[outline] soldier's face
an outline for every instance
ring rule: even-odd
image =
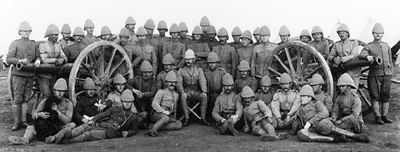
[[[239,42],[240,40],[240,35],[232,35],[234,42]]]
[[[246,78],[248,75],[248,71],[247,70],[245,71],[239,71],[240,74],[242,78]]]
[[[125,88],[125,84],[115,84],[115,87],[117,91],[121,93]]]
[[[129,37],[125,36],[120,36],[120,42],[122,46],[123,44],[123,46],[127,44],[129,40]]]
[[[385,33],[376,33],[374,32],[372,33],[375,40],[377,41],[381,40],[384,34]]]
[[[182,38],[186,37],[187,31],[181,31],[180,34],[181,39]]]
[[[306,36],[301,36],[300,39],[302,42],[307,43],[311,40],[310,37]]]
[[[170,34],[173,39],[178,39],[179,37],[179,33],[177,32],[174,32],[170,33]]]
[[[147,36],[143,35],[138,36],[137,34],[137,39],[138,37],[139,42],[144,43],[146,39],[146,37]]]
[[[58,34],[52,34],[48,36],[50,41],[55,42],[57,42],[58,38]]]
[[[224,88],[224,92],[227,93],[231,93],[233,85],[224,85],[223,88]]]
[[[280,35],[281,42],[288,42],[289,40],[289,35]]]
[[[197,34],[195,34],[193,35],[194,39],[194,40],[199,41],[200,41],[201,35]]]
[[[262,91],[265,93],[266,93],[270,90],[270,86],[261,86]]]
[[[349,35],[349,33],[345,31],[340,31],[339,30],[338,35],[341,40],[345,40],[348,39]]]
[[[121,101],[123,105],[124,108],[127,109],[131,109],[132,103],[131,101]]]
[[[261,37],[260,35],[261,42],[265,42],[263,43],[269,42],[269,39],[270,35],[262,35]]]
[[[251,42],[251,40],[247,38],[242,38],[241,41],[243,45],[244,46],[248,46]]]
[[[63,39],[68,40],[70,38],[70,34],[72,33],[62,33]]]
[[[256,41],[260,41],[261,37],[259,34],[255,34],[253,35]],[[269,40],[269,37],[268,38]]]
[[[154,29],[146,28],[146,30],[149,36],[152,36],[154,32]]]
[[[206,32],[209,26],[201,26],[202,31],[205,32]]]
[[[322,88],[322,85],[318,84],[319,85],[314,85],[310,86],[313,88],[314,93],[318,93],[321,92]]]
[[[341,93],[346,92],[349,88],[350,90],[350,87],[345,85],[341,85],[340,87],[339,85],[339,89]]]
[[[130,32],[134,32],[135,26],[135,24],[129,24],[125,26]]]
[[[217,63],[215,62],[209,62],[208,65],[211,70],[215,70],[217,66]]]
[[[164,69],[167,73],[168,72],[172,70],[172,64],[167,64],[169,65],[164,65]]]
[[[218,36],[219,43],[223,45],[226,44],[226,43],[228,39],[228,37],[226,36]]]
[[[152,71],[146,71],[142,72],[142,77],[144,80],[148,80],[152,77],[153,73]]]
[[[31,31],[20,31],[19,34],[20,34],[22,38],[29,38],[29,37],[31,33]]]
[[[83,36],[79,35],[76,35],[74,36],[75,42],[80,43],[81,43]]]
[[[304,105],[307,104],[311,101],[312,97],[304,95],[302,95],[301,97],[300,95],[301,103],[302,104]]]
[[[313,34],[312,35],[313,39],[316,41],[321,41],[322,39],[322,33],[315,33]]]
[[[54,94],[56,97],[60,99],[65,96],[66,92],[67,91],[59,90],[54,89]]]
[[[166,87],[167,85],[168,89],[173,90],[175,89],[175,86],[177,82],[166,81]]]
[[[87,34],[91,34],[92,35],[94,31],[94,28],[92,27],[88,27],[84,29],[87,31]]]
[[[254,97],[244,97],[242,98],[245,105],[248,106],[250,105],[253,98]]]
[[[210,40],[214,40],[216,35],[217,34],[208,34],[208,36]]]
[[[90,97],[93,97],[95,93],[95,90],[93,89],[87,89],[89,90],[85,90],[86,94]]]
[[[291,84],[292,83],[280,83],[280,85],[283,90],[283,91],[288,92],[290,90]]]
[[[185,58],[185,62],[187,66],[189,66],[193,65],[195,59],[193,58]]]
[[[159,32],[160,37],[161,36],[165,36],[165,33],[168,31],[165,29],[160,29],[158,30]]]
[[[101,35],[101,39],[106,41],[110,41],[109,40],[111,37],[111,35],[109,34],[105,35]]]

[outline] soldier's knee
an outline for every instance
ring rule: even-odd
[[[335,125],[328,119],[325,119],[321,120],[315,128],[317,132],[318,132],[324,135],[329,135],[331,133],[332,129],[332,127]]]
[[[260,135],[267,134],[267,133],[264,129],[263,130],[261,126],[257,125],[252,128],[252,133],[255,135]]]

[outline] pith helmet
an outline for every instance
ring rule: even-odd
[[[350,86],[354,88],[356,88],[353,80],[349,74],[347,73],[343,73],[345,74],[342,74],[338,80],[337,85],[340,86],[346,85]]]
[[[185,57],[186,59],[190,59],[195,58],[195,52],[194,54],[193,50],[189,49],[185,52]]]
[[[220,61],[216,53],[215,52],[211,52],[211,54],[210,52],[207,58],[207,62],[219,62]]]
[[[290,76],[288,75],[290,74],[284,73],[283,73],[280,78],[280,83],[288,83],[292,82],[292,80]]]
[[[177,80],[176,73],[172,70],[168,72],[165,78],[165,81],[174,82],[178,81]]]
[[[63,91],[67,91],[68,89],[66,80],[62,78],[58,79],[54,85],[54,89],[57,90]]]
[[[259,35],[263,36],[271,34],[270,33],[270,31],[268,27],[264,25],[265,26],[262,26],[260,30]]]
[[[188,28],[185,22],[181,22],[179,25],[180,31],[184,31],[188,32]]]
[[[123,36],[128,37],[130,36],[130,34],[129,30],[124,27],[124,28],[121,29],[119,35],[119,36]]]
[[[163,58],[162,63],[165,65],[173,64],[174,62],[174,60],[173,56],[169,53],[167,53]]]
[[[108,35],[112,34],[111,31],[108,26],[103,26],[101,30],[101,35]]]
[[[84,81],[83,89],[87,90],[91,90],[95,89],[95,85],[93,80],[91,78],[87,77]]]
[[[241,35],[240,38],[248,38],[251,42],[252,40],[252,35],[250,31],[249,30],[245,30]]]
[[[348,32],[348,34],[349,32],[350,34],[349,29],[346,24],[340,24],[338,28],[337,27],[337,32],[344,31]]]
[[[313,75],[310,81],[310,85],[316,85],[320,84],[324,85],[325,84],[323,78],[320,74],[317,73]]]
[[[265,75],[261,80],[261,86],[271,86],[271,80],[269,76]]]
[[[64,24],[61,30],[61,34],[62,33],[70,34],[71,33],[71,29],[69,25],[70,24],[65,23],[67,24]]]
[[[308,30],[307,29],[303,29],[305,30],[302,30],[301,34],[300,32],[300,37],[303,36],[307,36],[311,38],[311,36]]]
[[[242,60],[239,65],[238,68],[239,71],[245,71],[250,70],[250,66],[248,62],[246,60]]]
[[[141,65],[140,70],[142,72],[149,72],[153,71],[153,68],[149,61],[145,60],[144,60]]]
[[[137,36],[147,35],[148,34],[145,28],[141,26],[142,27],[139,27],[136,33]]]
[[[223,27],[224,28],[220,28],[217,35],[220,36],[228,36],[228,34],[227,30]]]
[[[381,23],[376,23],[373,28],[372,32],[375,33],[384,33],[384,29]]]
[[[311,34],[319,33],[323,33],[322,29],[318,26],[314,26],[312,29]]]
[[[216,34],[216,30],[214,26],[212,25],[210,25],[207,29],[207,34]]]
[[[315,99],[314,93],[312,87],[309,85],[304,85],[301,89],[299,93],[300,96],[310,96]]]
[[[174,23],[173,23],[170,28],[170,33],[175,33],[180,32],[180,29],[178,25]]]
[[[244,98],[254,97],[254,93],[252,89],[250,87],[246,86],[242,89],[241,96]]]
[[[78,26],[78,27],[75,28],[73,34],[73,36],[84,36],[84,32],[82,28]]]
[[[113,79],[113,84],[122,84],[126,83],[126,79],[121,75],[123,74],[118,73],[118,75],[117,73]]]
[[[18,30],[18,34],[20,31],[32,31],[32,29],[29,23],[25,21],[23,21],[20,25]]]
[[[91,19],[88,19],[85,21],[84,28],[94,28],[95,26],[95,25]]]
[[[200,26],[210,26],[210,23],[207,17],[205,16],[204,15],[201,19],[200,24]]]
[[[128,101],[133,102],[135,99],[131,90],[127,89],[123,91],[121,97],[121,101]]]
[[[159,30],[164,29],[168,31],[168,28],[166,22],[163,20],[159,21],[159,22],[157,26],[158,31]]]
[[[60,34],[60,31],[56,25],[52,24],[50,24],[47,29],[44,37],[48,37],[49,35],[58,34],[56,35]]]
[[[196,26],[193,31],[192,34],[196,34],[200,35],[204,33],[202,31],[200,27],[201,26]]]
[[[148,19],[145,24],[144,27],[150,29],[154,29],[155,28],[155,24],[153,20],[152,19]]]
[[[260,29],[261,31],[260,27],[256,27],[254,31],[253,30],[253,35],[259,35],[260,33]]]
[[[223,77],[222,84],[225,85],[233,85],[234,81],[233,82],[233,77],[228,73],[226,73]]]
[[[290,32],[288,28],[284,25],[282,26],[281,27],[279,31],[279,35],[290,35]]]
[[[233,30],[231,34],[234,36],[237,35],[241,35],[242,33],[242,32],[240,28],[236,26]]]
[[[135,25],[136,23],[137,22],[133,19],[134,18],[130,16],[126,19],[125,24],[126,25],[132,24]]]

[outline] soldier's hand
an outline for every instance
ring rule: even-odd
[[[334,58],[333,59],[334,63],[338,65],[342,62],[342,61],[340,57],[336,57]]]
[[[57,104],[53,103],[51,108],[53,109],[51,110],[57,111],[58,107],[57,109]]]
[[[283,126],[284,124],[283,120],[279,119],[276,120],[278,120],[277,124],[278,122],[278,126]]]
[[[243,127],[243,132],[246,133],[250,132],[251,131],[249,127],[247,125]]]
[[[343,121],[342,120],[338,120],[334,123],[337,125],[341,124]]]
[[[123,131],[122,134],[123,139],[124,138],[128,137],[128,132],[127,131]]]
[[[170,112],[168,111],[164,111],[163,113],[168,116],[170,115]]]
[[[83,117],[82,122],[85,124],[87,124],[89,120],[84,118]]]
[[[291,116],[287,115],[284,122],[287,123],[289,123],[290,119],[290,117]]]
[[[235,123],[238,121],[239,116],[237,115],[233,115],[229,118],[232,118],[234,124]]]
[[[37,68],[39,67],[41,63],[40,60],[36,60],[34,63],[34,67]]]
[[[367,56],[367,60],[372,64],[374,61],[373,57],[371,56]]]
[[[93,125],[94,123],[95,122],[91,120],[86,123],[89,125]]]
[[[252,121],[251,126],[252,127],[256,126],[257,124],[257,122],[256,121]]]
[[[18,60],[19,63],[21,63],[25,64],[29,61],[25,58],[23,59]]]
[[[48,119],[50,116],[51,115],[47,112],[41,112],[40,115],[40,117],[44,119]]]
[[[226,119],[224,118],[222,118],[221,121],[222,124],[226,122]]]
[[[64,59],[62,58],[60,58],[56,60],[56,65],[62,65],[64,61]]]

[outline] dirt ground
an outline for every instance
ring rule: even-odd
[[[364,117],[366,128],[364,132],[372,138],[370,143],[363,143],[351,142],[338,144],[332,143],[300,142],[297,137],[289,134],[287,139],[274,142],[264,142],[260,140],[260,137],[242,133],[237,137],[229,135],[219,135],[215,134],[216,126],[211,127],[203,126],[195,123],[178,131],[168,131],[170,132],[161,131],[159,137],[148,137],[144,135],[145,130],[140,130],[135,136],[127,138],[122,138],[88,142],[67,145],[47,144],[43,142],[34,141],[26,146],[9,146],[8,137],[12,135],[23,136],[24,130],[12,132],[11,127],[13,121],[11,111],[11,102],[7,100],[9,98],[7,90],[6,77],[6,70],[0,73],[0,151],[41,151],[130,151],[307,151],[305,152],[314,151],[400,151],[400,122],[399,118],[400,114],[400,84],[393,84],[391,93],[392,97],[390,101],[391,105],[389,115],[395,122],[391,124],[379,125],[372,124],[374,120],[373,113]],[[397,79],[399,79],[400,72],[396,72]],[[290,132],[289,130],[277,131],[280,132]]]

